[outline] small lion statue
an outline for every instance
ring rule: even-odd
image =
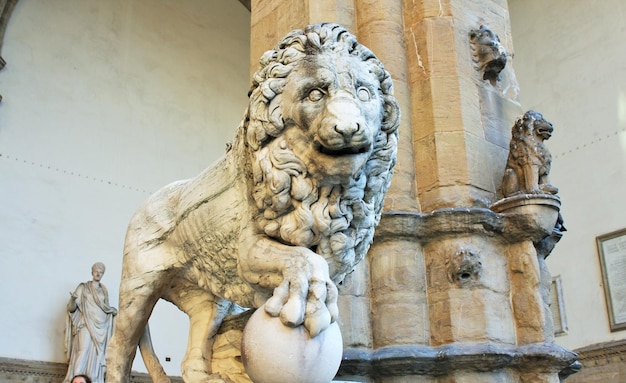
[[[395,163],[400,113],[393,91],[391,78],[375,55],[344,28],[336,24],[322,23],[291,32],[260,58],[260,67],[254,75],[249,104],[232,144],[220,160],[193,179],[171,183],[148,198],[131,220],[126,236],[116,329],[107,353],[107,382],[128,383],[137,344],[144,355],[144,328],[158,299],[170,301],[190,317],[189,345],[181,366],[184,382],[208,381],[214,377],[211,370],[211,344],[222,321],[234,307],[257,308],[263,305],[269,315],[280,318],[284,325],[294,327],[302,325],[315,337],[338,318],[337,285],[362,260],[369,248],[382,211],[384,197],[389,187]],[[168,382],[161,367],[146,363],[154,382]]]
[[[509,154],[502,182],[502,192],[505,198],[521,194],[556,194],[559,190],[549,183],[549,175],[552,157],[543,142],[551,137],[553,130],[553,125],[544,119],[541,113],[530,110],[516,120],[512,128],[512,135]]]

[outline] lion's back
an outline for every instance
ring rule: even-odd
[[[176,181],[162,188],[150,196],[140,207],[134,214],[129,224],[126,236],[126,249],[125,254],[129,253],[128,246],[153,247],[165,240],[175,227],[177,218],[176,207],[178,202],[181,190],[188,181]]]

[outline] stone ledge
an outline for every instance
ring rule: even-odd
[[[621,340],[596,344],[580,348],[575,351],[579,354],[579,361],[584,364],[586,363],[593,362],[597,364],[604,361],[609,362],[616,357],[623,357],[626,353],[626,339]]]
[[[567,382],[578,383],[596,383],[619,382],[626,382],[626,339],[595,344],[577,349],[576,352],[579,353],[579,359],[583,367],[579,372],[568,379]]]
[[[345,349],[338,376],[398,376],[417,375],[440,376],[446,375],[454,371],[476,371],[480,372],[493,371],[505,368],[522,369],[527,372],[533,370],[544,372],[560,372],[576,362],[577,354],[552,343],[536,343],[517,347],[487,343],[478,344],[457,344],[435,347],[420,345],[406,345],[383,347],[375,350],[359,349]]]
[[[61,383],[65,377],[67,370],[67,364],[63,363],[26,360],[0,357],[0,382],[5,383]],[[152,383],[150,378],[146,373],[133,372],[131,375],[131,383]],[[173,383],[183,383],[181,377],[170,377]]]
[[[486,208],[452,208],[436,210],[426,214],[415,212],[389,211],[382,214],[380,224],[375,231],[374,240],[379,241],[392,240],[398,238],[407,238],[412,240],[427,241],[433,238],[447,235],[468,234],[474,234],[491,236],[497,234],[512,242],[518,242],[526,240],[538,241],[549,235],[547,231],[537,223],[534,216],[530,214],[504,212],[498,213]]]

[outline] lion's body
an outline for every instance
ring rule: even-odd
[[[331,24],[318,24],[290,34],[261,60],[262,67],[256,74],[248,112],[237,132],[234,143],[221,160],[195,178],[170,184],[150,197],[131,220],[126,237],[117,327],[107,357],[107,382],[124,383],[128,381],[136,347],[153,307],[159,299],[168,300],[190,316],[189,344],[182,366],[183,378],[187,383],[207,380],[211,372],[211,344],[219,326],[234,303],[244,307],[258,307],[265,303],[266,311],[290,326],[304,325],[313,336],[323,330],[337,317],[336,285],[365,255],[373,237],[395,162],[399,111],[392,95],[391,80],[378,60],[341,27]],[[161,369],[148,367],[154,381],[168,381]]]
[[[245,178],[234,161],[233,154],[225,157],[213,167],[206,170],[195,178],[170,184],[152,196],[138,211],[130,222],[127,237],[132,240],[125,244],[125,265],[131,265],[135,267],[123,269],[135,273],[143,267],[152,272],[154,263],[169,267],[171,274],[180,275],[182,271],[187,280],[219,296],[235,301],[245,307],[253,307],[251,287],[238,276],[236,264],[240,235],[246,220],[241,220],[242,216],[248,216]]]
[[[550,153],[544,143],[551,136],[553,129],[552,125],[544,119],[541,114],[533,111],[529,111],[516,121],[512,129],[512,137],[502,185],[502,191],[505,197],[521,194],[556,194],[558,190],[550,184],[548,179],[552,158]]]

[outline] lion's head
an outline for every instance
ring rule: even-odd
[[[255,220],[258,231],[285,243],[311,248],[327,260],[334,280],[341,280],[367,252],[382,210],[383,198],[388,189],[396,158],[399,109],[393,94],[391,77],[371,51],[356,41],[355,37],[340,25],[323,23],[309,26],[305,30],[292,31],[272,50],[265,53],[260,60],[261,67],[254,75],[248,112],[240,138],[246,145],[253,177],[253,196],[258,210]]]
[[[503,47],[497,34],[482,24],[479,29],[470,31],[470,40],[473,56],[478,68],[483,74],[483,80],[490,80],[494,81],[498,79],[500,73],[506,65],[507,60],[506,51]]]
[[[523,136],[531,137],[532,135],[536,141],[541,142],[550,138],[554,130],[553,125],[544,118],[542,114],[532,110],[529,110],[522,116],[517,119],[511,133],[513,137],[519,139]]]

